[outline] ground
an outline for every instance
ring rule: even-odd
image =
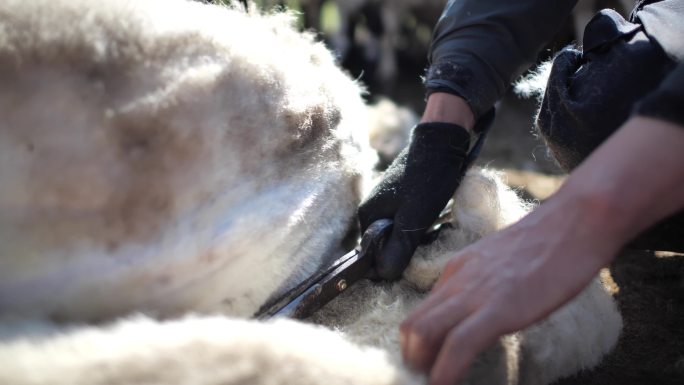
[[[601,385],[684,384],[684,281],[681,276],[684,271],[684,256],[641,251],[625,250],[615,261],[609,269],[616,286],[615,296],[624,319],[624,329],[616,349],[595,369],[558,382],[554,385]]]

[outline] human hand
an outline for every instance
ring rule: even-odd
[[[360,206],[358,212],[362,233],[374,221],[385,218],[394,220],[393,230],[385,246],[376,258],[374,271],[379,278],[390,280],[399,279],[427,229],[432,225],[453,195],[468,167],[476,157],[484,141],[484,135],[494,118],[494,109],[490,110],[475,124],[474,115],[465,100],[457,96],[445,93],[433,93],[429,98],[421,123],[414,127],[410,144],[399,155],[385,173],[382,180]],[[471,150],[470,145],[476,132],[480,135]]]
[[[462,378],[477,355],[495,343],[500,336],[526,327],[543,318],[579,293],[620,248],[620,239],[600,230],[601,219],[597,214],[603,214],[592,202],[576,202],[553,199],[515,225],[482,240],[461,251],[451,259],[429,296],[400,326],[402,351],[405,361],[415,369],[429,373],[431,385],[454,384]]]
[[[436,220],[457,188],[465,171],[467,154],[470,142],[470,134],[463,128],[455,124],[443,123],[422,123],[413,128],[410,145],[401,152],[385,173],[383,179],[360,206],[358,211],[362,232],[378,219],[393,219],[394,225],[391,234],[381,252],[376,256],[375,271],[380,278],[390,280],[399,279],[425,232]]]
[[[541,319],[575,296],[621,247],[651,225],[684,207],[684,151],[684,136],[681,125],[652,118],[637,117],[631,119],[588,158],[571,174],[559,192],[537,209],[515,225],[485,238],[458,253],[449,263],[427,299],[400,326],[402,352],[407,363],[419,370],[429,372],[431,385],[453,384],[461,378],[477,354],[489,346],[501,335],[521,329]]]

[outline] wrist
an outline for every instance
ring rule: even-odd
[[[571,252],[573,263],[587,263],[598,268],[607,265],[627,242],[624,233],[617,230],[615,225],[621,218],[615,215],[615,211],[611,201],[605,199],[602,195],[589,192],[582,192],[572,191],[563,186],[559,191],[517,224],[531,234],[535,234],[539,238],[529,242],[545,244],[543,250],[539,252],[542,260],[553,261],[560,255],[566,255],[563,250]]]
[[[420,123],[435,122],[452,123],[460,126],[464,128],[472,135],[474,134],[473,129],[475,125],[475,118],[471,108],[464,99],[456,95],[440,92],[436,92],[429,96],[426,107]]]
[[[684,170],[681,166],[684,162],[684,154],[681,150],[684,146],[684,134],[682,127],[663,121],[644,118],[632,118],[602,145],[593,152],[569,177],[557,195],[565,201],[577,200],[582,202],[583,211],[590,222],[594,224],[598,232],[609,239],[626,244],[643,231],[658,221],[684,207]]]
[[[615,245],[616,250],[629,241],[629,237],[625,222],[625,214],[615,196],[611,196],[600,190],[590,190],[575,186],[571,183],[565,183],[554,197],[555,203],[573,224],[569,226],[577,226],[584,229],[585,236],[593,242],[606,243],[610,245]]]

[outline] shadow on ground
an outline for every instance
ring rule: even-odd
[[[615,297],[624,320],[624,329],[616,349],[605,358],[601,365],[593,370],[559,381],[554,385],[670,385],[684,385],[684,255],[657,255],[653,252],[625,250],[610,267],[610,273],[617,287]]]

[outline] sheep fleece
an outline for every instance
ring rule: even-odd
[[[376,158],[361,130],[368,122],[359,86],[335,66],[333,55],[320,43],[292,28],[292,15],[250,16],[243,11],[183,1],[0,0],[0,144],[0,310],[14,314],[77,321],[101,321],[139,311],[166,317],[193,311],[249,316],[272,294],[284,291],[329,261],[352,225],[370,166]]]
[[[522,217],[529,209],[492,171],[471,170],[454,198],[449,228],[435,242],[419,249],[401,282],[381,284],[361,281],[305,323],[290,320],[256,321],[237,318],[251,315],[259,305],[327,262],[321,255],[334,255],[351,223],[375,157],[367,146],[361,88],[335,66],[332,55],[309,35],[296,33],[287,14],[269,15],[178,0],[105,1],[67,0],[0,1],[0,110],[4,114],[0,129],[0,384],[423,384],[426,378],[404,368],[399,357],[397,325],[435,282],[450,253]],[[597,279],[575,300],[535,326],[504,338],[479,358],[466,381],[471,384],[544,384],[596,364],[617,340],[622,323],[612,300]]]

